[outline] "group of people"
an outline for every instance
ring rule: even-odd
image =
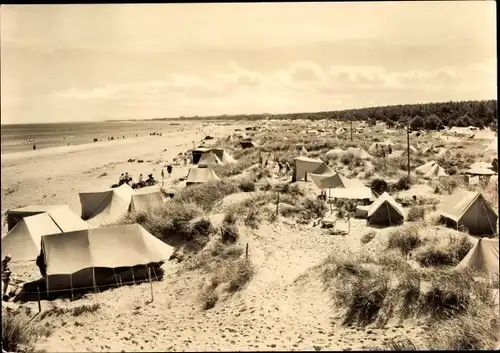
[[[154,185],[156,182],[153,176],[153,173],[149,174],[146,180],[144,179],[143,174],[139,175],[137,183],[135,185],[142,187],[146,186],[147,185]],[[126,173],[122,173],[119,178],[118,186],[125,184],[129,185],[133,184],[133,180],[131,176],[130,176],[127,171]],[[167,175],[169,179],[170,178],[172,173],[173,168],[171,164],[166,167],[167,171]],[[161,175],[162,179],[166,177],[165,176],[164,169],[161,170]]]

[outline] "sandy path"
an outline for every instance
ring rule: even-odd
[[[259,271],[244,292],[237,293],[229,300],[218,303],[215,308],[207,311],[200,310],[196,297],[203,278],[197,273],[173,274],[177,265],[169,264],[164,281],[154,284],[155,302],[145,305],[151,297],[149,284],[104,292],[86,302],[91,303],[98,301],[103,308],[99,312],[78,318],[66,317],[64,327],[59,319],[57,332],[39,347],[52,351],[166,351],[289,350],[312,350],[316,346],[326,349],[362,349],[381,345],[390,339],[403,335],[418,342],[423,330],[410,323],[403,326],[390,326],[380,329],[345,328],[333,323],[334,312],[329,305],[329,297],[318,280],[294,282],[296,278],[312,266],[318,264],[329,253],[345,254],[360,250],[361,227],[365,223],[360,221],[352,225],[353,233],[345,238],[329,235],[320,229],[291,225],[262,225],[258,232],[260,238],[253,235],[254,231],[241,228],[241,240],[250,244],[250,256]]]

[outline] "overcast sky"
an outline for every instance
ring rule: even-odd
[[[456,100],[496,99],[496,37],[495,1],[447,2],[298,3],[91,5],[50,5],[4,6],[0,9],[1,43],[1,123],[16,123],[99,120],[121,118],[144,118],[243,113],[275,113],[335,110],[380,105]]]

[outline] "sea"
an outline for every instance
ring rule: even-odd
[[[69,145],[77,145],[91,143],[96,139],[106,141],[110,138],[117,139],[130,138],[146,136],[153,132],[160,133],[166,133],[182,127],[187,122],[171,121],[137,121],[117,121],[95,122],[28,124],[17,124],[1,125],[0,129],[1,133],[1,154],[33,150],[33,145],[36,145],[36,150]]]

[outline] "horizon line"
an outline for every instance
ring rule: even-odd
[[[273,116],[284,115],[284,116],[298,114],[310,114],[334,112],[343,112],[361,110],[373,108],[379,108],[401,106],[407,106],[431,104],[456,103],[467,102],[480,102],[497,101],[496,97],[495,99],[469,100],[454,100],[435,102],[436,101],[427,102],[381,105],[367,106],[360,108],[353,108],[337,110],[308,111],[296,112],[272,113],[227,113],[215,115],[205,115],[201,116],[199,115],[185,116],[181,115],[177,117],[147,118],[123,118],[99,120],[71,121],[55,121],[43,122],[11,123],[0,123],[0,126],[23,125],[32,125],[39,124],[43,125],[50,124],[60,124],[65,123],[70,124],[115,122],[132,121],[154,121],[177,120],[188,120],[209,118],[211,119],[218,118],[225,119],[238,116],[269,116],[271,119]]]

